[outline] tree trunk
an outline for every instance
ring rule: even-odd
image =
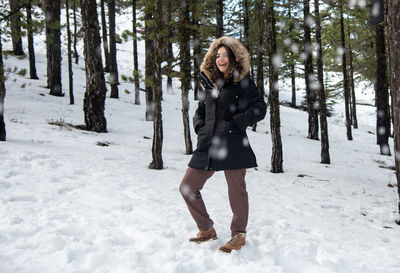
[[[349,42],[349,61],[350,75],[350,79],[351,99],[351,119],[354,129],[358,129],[358,124],[356,106],[356,98],[354,81],[354,77],[353,58],[353,52],[351,44],[350,35],[350,28],[348,32]]]
[[[318,84],[317,90],[319,95],[320,113],[321,138],[321,163],[326,164],[330,164],[329,144],[328,131],[327,114],[325,92],[324,87],[323,64],[321,29],[321,26],[319,10],[319,0],[315,0],[314,3],[315,14],[316,32],[316,37],[318,52],[317,62],[318,78],[319,86]]]
[[[291,50],[290,52],[290,65],[289,63],[290,68],[291,86],[292,91],[291,94],[291,103],[292,107],[296,108],[296,82],[295,65],[294,54]],[[288,15],[290,23],[289,24],[289,29],[290,37],[292,37],[294,28],[294,24],[292,18],[291,11],[291,7],[289,4],[288,9]]]
[[[154,63],[155,70],[153,84],[153,95],[154,109],[153,132],[152,155],[153,159],[148,168],[155,169],[163,169],[162,151],[163,137],[162,111],[161,102],[161,89],[162,75],[161,71],[162,55],[163,36],[162,23],[162,0],[156,0],[154,8],[155,10],[155,23],[158,27],[153,49]]]
[[[32,11],[32,0],[28,0],[30,1],[27,1],[26,9],[27,17],[27,24],[28,44],[29,57],[30,77],[32,79],[39,79],[37,75],[35,59],[34,43],[33,36],[33,32]]]
[[[250,47],[249,40],[249,21],[248,4],[248,0],[242,0],[243,10],[243,18],[244,36],[244,44],[247,50],[249,51]]]
[[[86,76],[86,91],[84,97],[84,102],[85,126],[87,130],[99,132],[107,132],[107,126],[104,114],[106,93],[107,91],[105,83],[104,74],[102,63],[101,53],[99,49],[101,45],[96,0],[81,0],[82,5],[81,9],[82,19],[82,25],[84,40],[84,52]]]
[[[264,47],[263,43],[264,39],[263,40],[264,26],[264,22],[265,18],[263,13],[264,9],[264,0],[257,0],[255,3],[256,7],[256,11],[257,23],[256,27],[257,31],[257,73],[256,84],[258,88],[259,94],[262,95],[265,93],[264,90],[264,61],[263,63],[264,55]],[[257,125],[257,123],[254,123],[252,127],[252,131],[256,131]],[[266,8],[265,11],[267,10]]]
[[[396,0],[388,0],[388,19],[387,17],[388,25],[389,55],[391,79],[391,92],[393,99],[394,132],[395,161],[396,169],[397,185],[400,185],[400,77],[398,76],[400,71],[400,48],[399,44],[400,38],[400,30],[399,26],[400,18],[400,1]],[[397,187],[399,199],[398,206],[398,211],[400,214],[400,186]]]
[[[79,55],[77,49],[77,28],[76,11],[76,1],[78,0],[73,0],[73,9],[74,27],[74,40],[73,44],[74,50],[75,63],[78,64],[79,62]]]
[[[66,0],[66,12],[67,32],[67,44],[68,64],[69,84],[69,92],[70,104],[73,105],[74,103],[73,84],[73,76],[72,63],[72,59],[71,42],[72,44],[71,37],[70,25],[69,16],[69,0]]]
[[[200,72],[200,67],[202,59],[201,44],[201,30],[200,23],[201,15],[199,11],[198,1],[194,0],[193,2],[192,0],[192,13],[193,35],[193,61],[194,67],[193,71],[194,75],[194,100],[198,100],[199,98],[200,85],[199,83],[198,76]]]
[[[50,90],[50,94],[56,96],[63,96],[62,90],[61,71],[61,42],[60,19],[60,0],[45,0],[46,33],[46,39],[47,73],[47,83]]]
[[[133,22],[132,20],[133,28],[133,50],[134,68],[133,72],[135,89],[135,103],[136,105],[140,105],[140,95],[139,74],[138,59],[137,38],[136,15],[136,0],[132,0],[132,6]]]
[[[164,39],[166,44],[167,62],[166,70],[167,78],[167,92],[169,93],[173,93],[172,72],[173,74],[173,63],[174,59],[172,43],[169,39]],[[168,37],[173,37],[174,33],[174,28],[172,16],[172,3],[171,1],[167,1],[167,20],[166,24],[168,27]]]
[[[9,0],[10,4],[10,11],[11,17],[10,15],[11,31],[12,41],[13,47],[13,51],[15,55],[24,55],[22,43],[22,34],[21,29],[22,15],[20,11],[22,4],[20,0]]]
[[[381,155],[391,155],[390,148],[388,143],[391,123],[390,116],[389,96],[388,92],[387,75],[386,49],[385,40],[384,27],[383,23],[376,25],[375,29],[376,33],[376,93],[377,103],[376,101],[377,111],[377,125],[376,127],[377,143],[380,147],[380,151]]]
[[[105,6],[104,1],[106,0],[102,0],[100,1],[101,11],[101,22],[102,28],[101,26],[102,32],[102,41],[104,53],[105,64],[104,71],[106,72],[110,72],[110,55],[108,45],[107,31],[107,27],[105,11]],[[134,1],[135,3],[137,2],[135,1]]]
[[[283,173],[282,161],[283,163],[283,155],[281,138],[280,125],[279,93],[278,86],[279,64],[273,61],[277,56],[276,34],[275,25],[274,4],[274,0],[267,0],[266,15],[267,13],[267,31],[268,43],[269,65],[269,85],[270,93],[268,97],[269,102],[270,106],[270,124],[272,145],[271,166],[271,172],[276,173]]]
[[[312,52],[311,33],[311,26],[309,25],[310,9],[309,4],[309,0],[303,0],[304,8],[304,34],[305,68],[305,78],[307,99],[308,121],[308,138],[318,140],[318,105],[316,102],[316,95],[315,90],[312,86],[313,81],[315,81],[313,70]]]
[[[0,141],[6,141],[6,128],[4,120],[4,101],[6,93],[5,82],[4,84],[5,79],[4,74],[4,67],[2,55],[2,49],[1,28],[1,24],[0,26]]]
[[[345,117],[346,121],[347,137],[348,140],[352,140],[351,124],[350,117],[349,112],[350,114],[349,107],[349,83],[347,70],[346,57],[346,50],[344,25],[343,10],[343,0],[340,0],[339,8],[340,10],[340,18],[341,40],[341,45],[343,50],[342,61],[343,80],[344,84],[344,88],[345,108]]]
[[[152,57],[151,55],[153,51],[153,41],[150,37],[151,33],[152,33],[154,28],[149,26],[151,26],[151,21],[153,16],[152,5],[146,2],[145,7],[144,15],[145,25],[145,76],[146,108],[145,117],[146,121],[153,121],[153,94],[152,85],[154,70]]]
[[[119,97],[118,86],[119,82],[118,78],[117,55],[115,31],[115,0],[108,0],[108,4],[109,26],[109,30],[110,40],[109,38],[110,47],[109,45],[110,51],[110,79],[111,93],[110,97],[113,98],[117,98]]]
[[[263,43],[264,39],[263,35],[264,31],[264,23],[265,17],[263,16],[264,4],[263,6],[264,0],[257,0],[256,3],[256,9],[258,21],[257,28],[257,34],[258,38],[257,45],[258,50],[257,55],[257,76],[256,83],[260,94],[264,94],[264,72],[263,74],[264,64],[263,60],[264,58],[264,49],[263,51],[264,46]]]
[[[222,37],[224,35],[223,18],[223,13],[224,15],[223,8],[223,0],[217,0],[216,7],[216,15],[217,25],[216,34],[216,38]]]
[[[186,149],[185,154],[192,154],[193,152],[192,143],[190,133],[189,112],[189,101],[188,96],[190,85],[191,76],[190,73],[191,69],[190,64],[190,32],[189,28],[190,26],[189,9],[188,0],[183,0],[180,9],[179,19],[180,19],[179,29],[180,33],[180,61],[181,63],[180,68],[182,99],[182,111],[184,130],[184,135],[185,145]]]
[[[250,73],[251,78],[254,78],[253,57],[252,54],[252,50],[250,44],[250,40],[249,21],[249,13],[248,4],[249,4],[247,0],[243,0],[243,14],[244,34],[244,44],[248,51],[250,56]]]

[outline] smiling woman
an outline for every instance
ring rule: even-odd
[[[211,44],[210,48],[201,65],[201,75],[205,94],[200,101],[193,120],[195,131],[198,135],[197,148],[194,152],[188,168],[180,186],[180,191],[200,231],[196,237],[189,240],[198,243],[218,238],[213,227],[213,222],[208,214],[200,193],[206,181],[217,171],[223,170],[225,175],[228,186],[229,199],[233,215],[231,226],[232,239],[219,250],[229,253],[233,250],[239,250],[245,243],[246,229],[248,218],[248,198],[245,179],[246,169],[257,166],[256,158],[247,138],[246,128],[254,123],[263,119],[266,113],[266,105],[263,99],[259,94],[253,81],[248,77],[249,67],[249,54],[243,45],[236,39],[229,37],[222,37]]]

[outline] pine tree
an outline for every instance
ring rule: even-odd
[[[10,11],[11,17],[10,15],[11,31],[12,41],[13,47],[13,51],[15,55],[24,55],[22,41],[21,22],[23,21],[22,17],[21,8],[23,3],[19,0],[9,0],[10,4]]]
[[[400,48],[398,45],[398,41],[400,41],[400,30],[398,26],[400,19],[400,2],[396,0],[388,0],[388,14],[387,18],[388,26],[388,33],[389,55],[390,68],[391,90],[393,105],[394,127],[394,135],[395,157],[397,184],[400,185],[400,77],[398,77],[400,69]],[[399,198],[398,207],[398,211],[400,214],[400,187],[398,187],[398,194]],[[400,220],[398,223],[400,224]]]
[[[321,30],[321,23],[319,9],[319,0],[315,0],[314,3],[315,14],[316,32],[316,37],[318,52],[317,63],[318,79],[318,83],[317,89],[319,97],[320,120],[321,132],[321,163],[326,164],[330,164],[329,144],[328,133],[327,113],[324,83],[323,68],[323,60]]]
[[[110,56],[108,43],[107,32],[107,27],[105,11],[105,0],[101,0],[100,3],[101,16],[102,34],[102,41],[104,53],[105,64],[104,71],[106,72],[110,72]]]
[[[264,23],[265,17],[263,13],[264,10],[268,10],[264,8],[264,0],[257,0],[256,2],[257,34],[257,76],[256,83],[260,94],[264,94],[264,70],[263,72],[264,66],[264,42],[263,44],[264,38]]]
[[[201,92],[199,86],[200,86],[198,78],[200,71],[200,67],[202,59],[201,44],[201,33],[202,33],[200,25],[201,14],[200,5],[199,1],[195,0],[191,0],[192,19],[192,23],[193,29],[192,27],[193,45],[193,62],[194,68],[193,66],[194,78],[194,99],[197,100],[199,99],[199,92]]]
[[[283,173],[283,168],[282,164],[283,160],[283,155],[281,138],[280,125],[279,93],[278,87],[279,67],[279,62],[275,61],[279,58],[278,56],[276,38],[274,2],[273,0],[267,0],[266,9],[267,24],[266,26],[267,30],[269,63],[269,88],[270,92],[268,98],[270,106],[270,124],[272,145],[271,166],[271,172],[276,173]]]
[[[79,55],[77,49],[77,25],[76,8],[76,2],[79,0],[73,0],[73,10],[74,28],[74,38],[73,45],[74,51],[75,63],[78,64],[79,62]]]
[[[154,70],[154,63],[152,59],[153,45],[153,38],[151,37],[154,30],[153,13],[153,3],[149,1],[145,1],[144,11],[145,33],[145,76],[146,108],[145,117],[146,121],[153,121],[153,94],[152,85]]]
[[[84,37],[84,53],[86,76],[86,91],[84,97],[85,129],[98,132],[107,132],[107,124],[104,114],[106,93],[107,91],[105,83],[101,54],[99,49],[101,45],[100,39],[96,0],[82,0],[81,15],[82,13],[82,25]]]
[[[115,23],[115,0],[108,0],[108,4],[109,26],[109,39],[110,47],[109,45],[110,53],[110,79],[111,93],[110,97],[113,98],[118,98],[119,96],[118,87],[119,81],[118,77],[117,54],[116,42]]]
[[[4,71],[3,56],[2,45],[1,34],[2,30],[1,29],[1,24],[0,27],[0,141],[6,141],[6,126],[4,120],[4,101],[6,93],[6,90],[4,82],[5,82]]]
[[[390,114],[389,98],[387,78],[386,44],[385,43],[384,25],[382,23],[375,26],[376,36],[376,89],[375,87],[376,94],[377,118],[376,133],[377,139],[377,143],[380,147],[380,151],[381,155],[391,155],[390,151],[390,147],[388,143],[391,125]]]
[[[133,74],[134,78],[135,94],[135,103],[136,105],[140,105],[140,94],[139,75],[138,58],[137,39],[137,30],[136,23],[137,25],[136,18],[136,0],[132,0],[132,12],[133,18],[132,22],[133,26],[133,53],[134,67]]]
[[[343,0],[340,0],[339,4],[340,18],[341,43],[343,51],[342,58],[343,83],[344,88],[345,108],[346,127],[347,131],[347,139],[352,141],[351,124],[349,112],[349,85],[347,69],[346,60],[346,50],[344,25],[343,10]]]
[[[35,57],[34,43],[33,34],[34,30],[32,17],[32,0],[28,0],[26,4],[27,22],[28,43],[29,58],[30,76],[31,79],[39,79],[37,75]]]
[[[44,0],[44,6],[46,21],[46,39],[47,73],[47,86],[50,90],[50,94],[56,96],[63,96],[62,90],[61,73],[61,47],[60,14],[60,0]]]
[[[152,84],[153,94],[154,109],[153,114],[153,131],[152,154],[152,161],[149,166],[149,168],[158,170],[163,168],[162,150],[163,138],[162,108],[161,103],[161,90],[162,74],[161,70],[162,56],[162,48],[164,37],[162,23],[162,0],[155,0],[154,11],[154,23],[159,27],[155,36],[152,55],[153,55],[154,65],[155,70]]]
[[[316,101],[316,94],[314,86],[315,82],[315,78],[313,70],[312,50],[311,35],[311,18],[309,4],[309,0],[303,0],[304,16],[304,52],[305,58],[304,62],[305,66],[305,78],[307,99],[308,121],[308,138],[318,140],[318,107]]]
[[[257,21],[256,29],[257,29],[256,33],[257,37],[257,51],[256,49],[257,55],[257,73],[256,84],[258,88],[259,94],[262,95],[265,93],[264,86],[264,34],[264,28],[265,22],[264,24],[265,17],[263,13],[264,9],[266,11],[268,10],[264,8],[264,0],[256,0],[255,4],[256,10],[255,9]],[[257,125],[255,122],[252,127],[252,131],[256,131]]]
[[[73,84],[73,79],[72,60],[72,53],[71,46],[72,42],[71,38],[70,23],[69,4],[69,0],[66,0],[66,5],[65,3],[66,8],[66,12],[67,32],[67,45],[68,65],[69,85],[69,92],[70,104],[73,105],[74,103]]]
[[[189,101],[188,96],[190,85],[191,76],[190,74],[191,70],[190,63],[190,35],[189,26],[190,28],[189,1],[187,0],[182,0],[179,15],[180,49],[180,76],[181,80],[182,100],[182,113],[184,129],[185,150],[185,154],[192,154],[193,152],[192,143],[190,133],[189,112]]]
[[[224,25],[223,20],[224,10],[224,1],[222,0],[217,0],[216,5],[216,19],[217,23],[216,32],[216,38],[222,37],[224,34]]]
[[[350,25],[349,23],[348,32],[348,42],[349,62],[349,69],[350,69],[349,73],[349,77],[351,94],[351,121],[354,129],[358,129],[357,110],[356,103],[355,82],[354,75],[353,56],[353,52],[351,40],[350,29]]]
[[[243,18],[244,37],[244,44],[246,48],[249,52],[250,49],[249,40],[249,17],[248,4],[248,0],[242,0]]]
[[[168,35],[166,39],[164,39],[165,47],[165,57],[167,64],[165,68],[165,73],[167,77],[167,92],[169,93],[173,93],[173,85],[172,81],[173,69],[174,56],[173,51],[172,37],[174,36],[174,26],[172,5],[172,1],[166,1],[166,14],[165,18],[166,20],[165,24],[167,28],[167,31]]]
[[[293,50],[290,50],[289,67],[290,65],[290,76],[292,84],[292,107],[296,108],[296,80],[295,63]],[[292,18],[292,8],[290,4],[288,7],[289,27],[289,33],[290,37],[293,35],[294,25]],[[291,44],[294,41],[290,41]]]

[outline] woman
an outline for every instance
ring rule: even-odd
[[[250,146],[246,133],[246,128],[263,119],[266,113],[266,105],[262,96],[260,96],[254,83],[248,76],[249,70],[249,54],[243,45],[234,38],[225,36],[213,42],[204,58],[201,68],[200,80],[205,92],[203,97],[200,101],[194,116],[193,121],[195,131],[198,135],[197,148],[194,152],[185,175],[180,186],[180,191],[200,231],[196,237],[189,240],[198,243],[218,238],[213,227],[213,222],[208,214],[200,192],[207,179],[211,177],[215,171],[223,170],[228,186],[229,200],[233,214],[231,225],[231,240],[219,250],[229,253],[233,250],[239,250],[245,243],[246,229],[248,218],[248,198],[245,180],[246,168],[257,167],[255,155]]]

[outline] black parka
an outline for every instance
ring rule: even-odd
[[[246,131],[247,127],[263,119],[266,113],[266,105],[262,96],[259,95],[257,88],[253,81],[248,76],[248,63],[241,63],[241,67],[245,70],[247,64],[247,71],[235,71],[226,79],[218,85],[214,83],[214,88],[209,88],[204,91],[204,95],[200,100],[197,109],[193,118],[193,123],[195,131],[198,135],[197,146],[189,163],[190,167],[203,170],[224,170],[249,168],[257,166],[256,159],[253,151],[250,146]],[[239,54],[248,54],[245,48],[236,39],[229,37],[222,37],[212,44],[202,64],[201,70],[209,75],[210,71],[207,71],[208,57],[210,58],[211,54],[209,54],[220,42],[230,46],[238,61],[247,59]],[[233,42],[236,47],[236,52],[232,45]]]

